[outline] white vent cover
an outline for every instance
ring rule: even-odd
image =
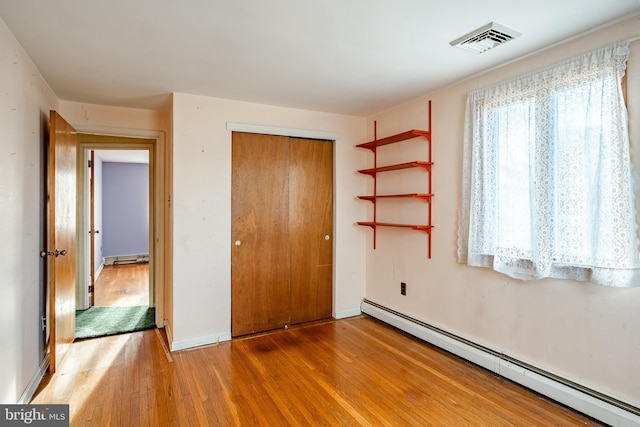
[[[515,31],[500,25],[492,22],[465,35],[449,43],[451,46],[458,47],[479,54],[484,52],[497,46],[519,37],[521,33]]]

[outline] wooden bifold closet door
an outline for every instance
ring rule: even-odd
[[[234,132],[232,142],[232,334],[237,336],[285,327],[287,325],[331,317],[332,311],[333,145],[328,141]]]

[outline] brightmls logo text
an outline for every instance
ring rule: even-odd
[[[0,426],[11,426],[26,425],[60,427],[69,427],[69,405],[0,405]]]

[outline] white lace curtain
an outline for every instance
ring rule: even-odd
[[[620,42],[530,74],[470,93],[467,100],[465,124],[462,198],[459,226],[459,261],[474,266],[489,267],[515,278],[529,280],[547,277],[566,278],[616,286],[640,286],[640,265],[627,124],[627,113],[620,84],[629,54],[628,42]]]

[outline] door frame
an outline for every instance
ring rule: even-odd
[[[229,144],[232,144],[233,132],[239,132],[292,137],[324,140],[333,143],[333,189],[333,204],[332,209],[333,213],[332,248],[332,315],[336,317],[336,299],[337,295],[336,288],[336,240],[337,233],[336,232],[337,222],[335,217],[337,200],[336,183],[337,182],[336,175],[337,170],[336,163],[336,141],[340,140],[341,136],[340,132],[332,131],[307,129],[303,128],[293,128],[254,124],[228,121],[226,124],[226,128],[229,133]],[[231,300],[229,300],[230,313],[229,324],[232,325],[231,312]]]
[[[86,218],[89,214],[85,198],[86,152],[92,150],[125,149],[149,151],[149,210],[150,214],[149,233],[149,293],[149,306],[155,306],[156,324],[160,327],[164,327],[165,310],[164,303],[165,279],[170,276],[170,265],[168,261],[170,246],[165,243],[168,235],[168,216],[164,202],[166,191],[166,178],[167,174],[165,137],[163,132],[157,131],[112,129],[108,128],[88,128],[78,127],[78,150],[83,160],[78,162],[78,217],[77,223],[78,267],[76,297],[78,308],[87,306],[89,297],[86,285],[89,239]]]
[[[91,152],[98,151],[118,150],[131,151],[146,151],[149,155],[148,189],[149,211],[149,228],[147,237],[149,245],[149,263],[150,267],[148,288],[149,306],[154,308],[155,304],[153,266],[155,262],[155,255],[153,249],[154,238],[153,233],[155,220],[154,211],[154,196],[153,192],[154,184],[154,173],[153,144],[147,139],[137,139],[124,142],[122,137],[108,142],[109,148],[94,148],[98,145],[104,145],[103,143],[93,142],[79,142],[79,157],[81,161],[78,170],[78,247],[80,251],[79,256],[83,257],[78,267],[76,295],[76,302],[78,309],[88,308],[91,304],[86,284],[86,280],[91,277],[91,271],[86,268],[91,265],[91,241],[94,236],[90,234],[91,222],[91,200],[87,193],[89,189],[91,174],[88,170],[87,163],[90,159]],[[86,135],[87,139],[94,140],[96,136]],[[84,139],[84,134],[78,137]]]

